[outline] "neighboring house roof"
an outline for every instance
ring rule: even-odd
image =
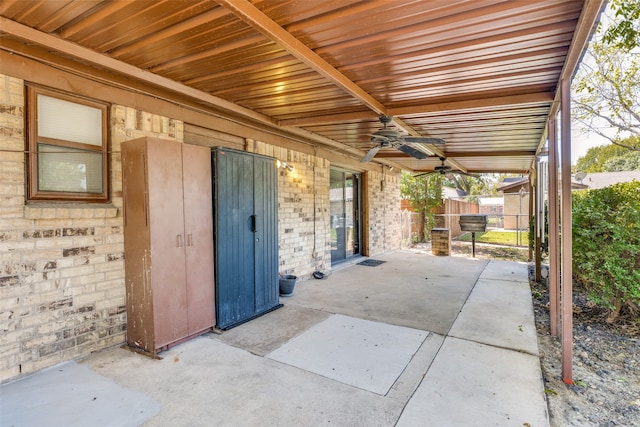
[[[529,178],[526,177],[522,178],[505,178],[503,181],[503,185],[497,188],[498,191],[508,192],[508,190],[515,189],[522,186],[526,186],[527,191],[528,190]]]
[[[608,172],[598,173],[588,173],[581,182],[581,183],[585,185],[590,189],[597,189],[606,187],[623,182],[630,182],[635,180],[640,181],[640,169],[635,171]]]
[[[497,188],[498,191],[505,193],[513,193],[519,191],[520,187],[524,187],[527,192],[529,191],[529,183],[528,178],[520,178],[516,181],[506,182],[508,178],[503,181],[503,186]],[[589,188],[584,182],[580,183],[573,180],[571,185],[573,190],[584,189]]]

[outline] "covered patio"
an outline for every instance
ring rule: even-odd
[[[1,357],[1,381],[11,380],[126,341],[122,143],[137,138],[157,138],[183,144],[224,147],[271,158],[288,169],[278,169],[279,216],[277,271],[306,277],[333,264],[332,245],[338,236],[356,235],[349,255],[391,257],[367,282],[368,290],[334,283],[343,273],[333,275],[313,297],[305,297],[306,281],[284,309],[237,330],[245,330],[291,311],[330,313],[428,332],[425,343],[440,336],[437,355],[457,344],[473,343],[502,351],[502,324],[492,311],[481,321],[494,322],[496,344],[455,331],[474,295],[490,283],[512,283],[503,276],[486,283],[483,277],[499,265],[444,257],[433,261],[438,267],[407,282],[398,279],[409,270],[392,252],[400,247],[399,208],[400,172],[517,173],[531,177],[530,215],[535,215],[538,240],[532,254],[539,268],[541,228],[545,199],[549,204],[551,333],[563,339],[563,379],[572,383],[571,228],[564,227],[560,243],[560,224],[571,224],[569,86],[606,0],[457,1],[305,1],[291,0],[97,1],[5,0],[0,5],[0,166],[7,183],[2,189],[1,247],[6,265],[3,275],[2,327],[8,332],[0,341],[7,350]],[[66,197],[39,189],[36,97],[40,97],[64,100],[84,109],[100,106],[99,152],[98,173],[103,185],[95,195],[77,190]],[[339,224],[348,224],[331,213],[331,173],[343,173],[359,186],[359,206],[351,202],[352,223],[360,233],[336,233]],[[226,346],[220,337],[207,337],[185,345]],[[85,143],[48,138],[68,151]],[[376,281],[378,273],[395,265],[384,284]],[[391,417],[413,413],[410,402]],[[331,299],[327,306],[316,306],[324,292]],[[536,354],[520,348],[513,355]],[[407,284],[402,293],[390,290]],[[500,317],[512,304],[503,304]]]
[[[218,335],[209,333],[168,350],[160,362],[119,347],[103,350],[76,362],[69,362],[1,387],[2,424],[19,426],[152,425],[318,425],[325,424],[359,426],[523,425],[542,426],[549,424],[540,367],[526,263],[455,257],[436,257],[420,251],[400,250],[375,258],[383,263],[375,267],[354,264],[338,270],[324,280],[311,279],[297,284],[293,296],[282,299],[282,308]]]

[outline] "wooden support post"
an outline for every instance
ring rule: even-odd
[[[561,216],[562,232],[561,241],[562,245],[561,250],[562,257],[561,274],[562,338],[562,369],[563,381],[568,384],[572,384],[573,330],[572,287],[572,230],[571,167],[571,133],[570,110],[570,79],[566,78],[561,81],[561,136]]]
[[[530,175],[528,181],[529,185],[528,200],[529,198],[528,209],[527,236],[528,236],[529,230],[533,232],[535,236],[535,226],[533,231],[531,230],[532,219],[534,215],[534,186],[533,181]],[[528,261],[531,262],[533,258],[533,247],[529,244],[529,240],[527,238],[528,256]]]
[[[531,184],[533,198],[532,198],[535,215],[534,228],[534,244],[533,253],[535,257],[534,277],[536,282],[541,282],[541,263],[542,259],[541,254],[541,240],[540,236],[544,233],[544,224],[542,220],[542,216],[544,203],[541,194],[543,191],[541,171],[541,163],[537,160],[534,179]],[[539,225],[542,223],[542,227]]]
[[[558,200],[559,196],[558,191],[558,165],[557,134],[556,119],[550,119],[548,126],[548,146],[549,150],[548,171],[548,177],[549,185],[548,192],[549,240],[549,302],[550,324],[550,334],[555,337],[560,337],[560,254],[559,252],[560,246],[559,242],[560,236]]]

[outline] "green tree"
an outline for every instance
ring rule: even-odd
[[[580,171],[589,173],[608,172],[640,169],[640,151],[631,151],[623,146],[614,144],[599,146],[590,148],[585,155],[577,160],[574,171]],[[640,147],[640,137],[633,137],[625,140],[623,145],[634,147]]]
[[[577,73],[573,81],[572,116],[589,130],[609,140],[613,143],[632,150],[640,150],[640,144],[627,144],[624,138],[640,136],[640,68],[640,0],[611,0]],[[614,130],[615,134],[611,135],[608,129]]]
[[[573,82],[572,116],[589,130],[609,140],[614,144],[633,150],[639,150],[640,148],[625,144],[623,138],[631,136],[640,136],[640,74],[640,54],[636,52],[626,53],[615,47],[607,45],[600,41],[592,42],[586,53],[580,68]],[[616,130],[613,136],[607,131],[607,127]]]
[[[629,52],[635,48],[640,46],[640,0],[610,0],[609,4],[614,14],[614,23],[604,31],[603,41],[608,44],[622,50]]]
[[[427,241],[431,230],[435,225],[434,209],[442,205],[442,192],[443,176],[439,174],[434,174],[417,177],[403,171],[400,184],[400,188],[402,197],[409,200],[414,211],[420,214],[423,226],[423,232],[421,237],[421,241]]]
[[[477,175],[469,175],[457,173],[447,173],[445,176],[445,185],[452,186],[461,191],[468,196],[474,196],[486,194],[489,188],[489,177],[483,174]]]

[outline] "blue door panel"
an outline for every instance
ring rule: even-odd
[[[220,148],[212,149],[214,200],[214,239],[216,262],[216,315],[218,328],[227,329],[273,309],[279,306],[277,267],[278,263],[277,204],[277,173],[274,159],[242,152]]]

